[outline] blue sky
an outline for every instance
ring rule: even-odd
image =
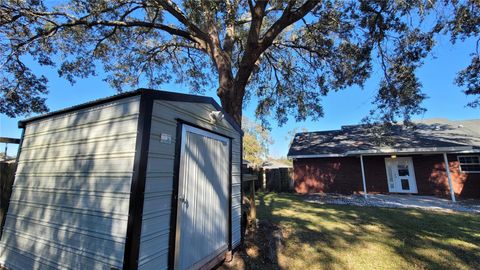
[[[423,90],[429,97],[422,105],[428,110],[424,115],[418,116],[413,119],[438,118],[463,119],[480,118],[480,109],[466,108],[466,104],[473,99],[464,95],[462,89],[453,84],[456,73],[468,65],[471,53],[475,51],[475,40],[472,39],[452,45],[446,36],[437,40],[437,45],[433,51],[433,55],[426,60],[424,65],[417,73],[423,85]],[[364,88],[352,87],[339,92],[333,92],[323,99],[325,117],[317,121],[296,122],[292,119],[282,127],[278,127],[276,123],[272,123],[271,135],[275,143],[270,148],[270,155],[276,157],[285,156],[288,151],[288,144],[287,135],[290,130],[304,128],[310,131],[335,129],[339,129],[342,125],[359,123],[372,107],[371,102],[375,95],[380,75],[378,69],[367,82]],[[64,79],[59,78],[55,70],[42,68],[31,62],[31,67],[39,74],[45,74],[49,80],[49,91],[47,103],[52,111],[115,94],[115,90],[110,88],[108,84],[102,81],[102,77],[92,77],[80,80],[73,86]],[[0,137],[21,137],[21,131],[17,126],[17,121],[34,115],[10,119],[4,115],[0,115]],[[188,93],[188,87],[183,85],[168,84],[160,89],[171,91]],[[244,115],[251,119],[255,119],[255,113],[256,100],[252,99],[244,111]],[[218,101],[214,89],[209,89],[205,94],[213,97]],[[17,148],[13,145],[9,145],[9,155],[15,155]],[[0,143],[0,151],[3,151],[4,145]]]

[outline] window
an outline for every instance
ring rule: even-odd
[[[402,190],[408,190],[406,191],[410,190],[409,183],[409,179],[401,179],[401,184]]]
[[[460,164],[460,170],[463,172],[469,172],[480,173],[480,156],[458,156],[458,160]]]

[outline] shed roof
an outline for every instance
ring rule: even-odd
[[[292,168],[292,165],[288,164],[286,164],[282,162],[275,160],[270,160],[263,162],[261,166],[264,169],[270,169],[287,168]]]
[[[19,128],[24,128],[26,123],[46,118],[53,116],[67,113],[86,108],[92,107],[113,101],[135,96],[140,95],[147,95],[153,99],[184,102],[203,103],[210,104],[216,108],[216,110],[220,111],[224,114],[225,118],[232,126],[236,130],[241,134],[244,134],[239,124],[211,97],[165,91],[141,88],[136,90],[122,93],[104,98],[99,99],[88,102],[48,113],[23,120],[18,122]]]
[[[322,131],[301,133],[296,134],[289,151],[288,156],[295,158],[321,156],[343,156],[359,154],[372,154],[406,152],[412,153],[419,152],[462,152],[460,151],[480,152],[480,119],[454,121],[446,119],[428,119],[414,122],[414,127],[407,127],[403,125],[394,125],[388,132],[380,133],[374,132],[376,126],[372,127],[364,125],[358,125],[344,126],[339,130]]]

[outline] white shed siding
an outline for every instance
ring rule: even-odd
[[[240,145],[240,135],[224,120],[218,124],[212,125],[209,121],[208,114],[216,108],[209,104],[156,100],[153,106],[149,151],[145,192],[145,200],[143,214],[139,261],[139,269],[168,269],[169,235],[171,207],[171,199],[173,188],[173,182],[177,118],[234,138],[232,144],[233,163],[232,168],[233,195],[232,204],[232,234],[234,246],[240,243]],[[161,142],[160,137],[162,133],[171,135],[172,140],[170,144]]]
[[[232,151],[232,218],[232,248],[233,248],[240,244],[241,238],[241,159],[241,144],[240,139],[233,140]]]
[[[27,123],[10,204],[0,245],[0,262],[13,269],[101,269],[122,268],[128,216],[130,190],[132,177],[139,108],[139,95],[80,110]]]

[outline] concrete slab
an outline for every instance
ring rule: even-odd
[[[309,202],[325,204],[339,204],[363,206],[385,207],[398,208],[415,208],[427,210],[442,211],[455,211],[475,213],[480,214],[480,200],[460,200],[455,203],[448,199],[431,196],[422,196],[406,194],[372,194],[367,196],[366,200],[363,195],[351,195],[329,194],[310,194],[305,196],[305,200]]]

